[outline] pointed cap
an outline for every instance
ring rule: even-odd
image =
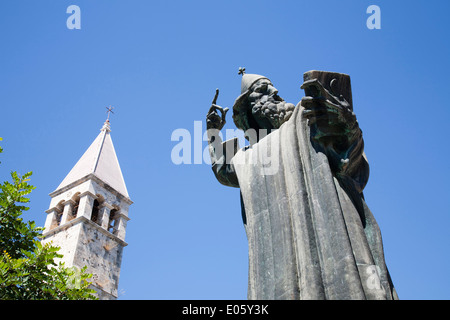
[[[255,74],[246,74],[243,72],[239,74],[243,74],[241,82],[241,94],[235,101],[233,107],[233,119],[236,127],[245,131],[249,129],[247,121],[247,112],[248,112],[246,103],[248,95],[250,94],[250,89],[255,82],[262,79],[266,79],[270,81],[267,77],[261,75]],[[245,67],[243,70],[245,71]]]
[[[261,75],[255,74],[245,74],[242,76],[241,85],[241,94],[242,94],[246,93],[253,84],[257,81],[261,79],[269,79]]]
[[[86,176],[92,174],[129,199],[129,197],[127,190],[120,167],[115,151],[110,134],[111,130],[109,120],[107,120],[103,126],[100,133],[58,187],[57,190],[69,185]]]

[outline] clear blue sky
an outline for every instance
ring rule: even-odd
[[[305,95],[300,88],[303,72],[315,69],[348,73],[352,80],[354,109],[363,132],[371,173],[364,197],[382,229],[386,259],[394,284],[401,299],[450,299],[450,269],[449,104],[450,38],[448,22],[450,1],[323,0],[313,1],[131,1],[95,0],[23,1],[3,0],[0,4],[0,134],[4,151],[0,158],[0,180],[8,179],[9,171],[33,171],[32,182],[37,188],[32,194],[28,217],[43,226],[50,201],[48,194],[56,188],[97,135],[106,117],[105,106],[113,105],[115,114],[111,116],[112,138],[133,204],[131,208],[119,286],[122,299],[245,299],[247,290],[247,242],[240,214],[239,191],[218,184],[208,164],[174,165],[171,160],[171,151],[177,142],[170,141],[174,129],[183,128],[193,133],[194,121],[204,121],[216,88],[220,89],[218,104],[230,108],[240,92],[239,66],[245,66],[248,73],[262,74],[270,78],[284,99],[295,104]],[[68,30],[66,8],[73,3],[81,8],[81,30]],[[381,7],[381,30],[368,30],[366,8],[372,4]],[[229,113],[226,128],[235,128]]]

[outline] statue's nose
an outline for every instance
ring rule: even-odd
[[[274,87],[273,86],[269,86],[269,89],[268,87],[270,94],[278,94],[278,90]]]

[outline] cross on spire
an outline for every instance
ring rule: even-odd
[[[114,113],[113,114],[115,113],[111,110],[115,108],[110,105],[109,107],[105,107],[107,110],[107,115],[108,113],[107,120],[108,122],[109,120],[110,113]]]
[[[243,68],[244,67],[239,67],[239,69],[238,74],[243,76],[245,73],[245,67]]]

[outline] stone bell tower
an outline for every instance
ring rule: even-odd
[[[107,119],[100,133],[55,191],[49,194],[51,198],[50,208],[46,211],[47,215],[42,243],[53,241],[53,245],[61,247],[60,252],[64,257],[65,266],[88,267],[87,272],[93,274],[91,287],[96,290],[98,298],[102,300],[116,299],[118,295],[118,286],[123,248],[128,245],[125,241],[125,236],[128,217],[128,209],[132,202],[129,197],[119,164],[110,135],[111,129]]]

